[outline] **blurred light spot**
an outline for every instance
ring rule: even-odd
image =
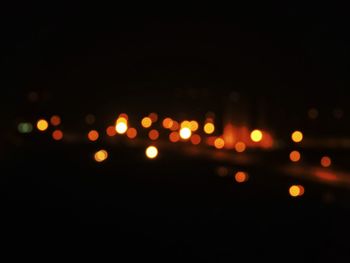
[[[318,118],[319,114],[318,110],[316,108],[313,108],[309,109],[308,113],[308,117],[311,119],[315,119]]]
[[[116,122],[116,124],[123,123],[127,125],[128,121],[128,118],[120,116],[120,118],[119,116]]]
[[[48,122],[46,120],[42,119],[40,119],[37,123],[37,129],[40,131],[44,131],[48,129]]]
[[[192,134],[191,130],[187,127],[184,127],[180,129],[180,137],[185,140],[189,139],[190,138]]]
[[[298,197],[303,195],[305,191],[304,187],[300,185],[293,185],[289,188],[289,192],[290,196],[294,197]]]
[[[215,129],[215,127],[213,123],[206,123],[204,126],[204,131],[206,134],[210,134],[214,133]]]
[[[251,133],[251,137],[250,135],[252,141],[255,142],[260,142],[263,138],[263,136],[262,131],[261,131],[257,129],[255,131],[254,129]]]
[[[118,118],[119,119],[122,121],[123,120],[125,120],[126,124],[129,119],[129,116],[125,113],[121,113]]]
[[[108,152],[105,150],[100,150],[98,151],[94,154],[94,158],[96,162],[101,162],[105,161],[108,157]]]
[[[182,128],[189,128],[190,130],[191,125],[190,121],[185,120],[185,121],[182,122],[180,126]]]
[[[224,140],[223,139],[219,137],[219,138],[216,139],[214,143],[215,148],[220,149],[224,148],[225,144]]]
[[[292,151],[289,156],[291,161],[293,162],[297,162],[300,161],[301,157],[301,155],[299,151]]]
[[[321,158],[321,165],[326,168],[331,166],[332,162],[330,157],[326,156],[325,156]]]
[[[243,183],[247,181],[248,179],[248,174],[244,172],[240,171],[235,174],[235,178],[236,182],[241,183]]]
[[[129,128],[127,131],[127,137],[131,139],[132,139],[136,138],[137,134],[137,130],[134,128]]]
[[[61,118],[57,115],[55,115],[51,117],[50,122],[53,126],[59,126],[61,123]]]
[[[93,125],[95,123],[96,119],[94,115],[92,114],[88,114],[87,116],[86,114],[85,121],[88,125]]]
[[[52,134],[52,138],[57,141],[62,140],[63,138],[63,132],[60,130],[55,130]]]
[[[224,177],[228,176],[229,172],[229,169],[228,168],[224,166],[221,166],[216,169],[216,173],[219,175],[217,176]]]
[[[191,138],[191,142],[193,145],[197,145],[201,143],[201,139],[200,135],[196,134],[194,134]]]
[[[174,131],[175,132],[171,132],[169,136],[169,140],[174,143],[179,141],[180,140],[180,136],[179,133]]]
[[[125,134],[127,132],[128,128],[127,124],[124,122],[119,122],[118,124],[117,122],[115,129],[118,134]]]
[[[25,122],[23,123],[19,123],[18,126],[18,131],[21,133],[28,133],[32,132],[33,128],[33,125],[31,123]]]
[[[218,138],[215,136],[211,136],[207,138],[206,143],[210,146],[214,146],[215,140]]]
[[[151,118],[147,117],[144,117],[141,122],[141,124],[144,128],[148,128],[151,127],[152,123],[152,122]]]
[[[199,125],[197,121],[193,120],[190,122],[190,127],[189,127],[193,133],[194,132],[197,131],[199,129]]]
[[[149,159],[153,159],[157,157],[158,153],[158,149],[154,146],[149,146],[146,150],[146,155]]]
[[[149,133],[148,135],[151,140],[157,140],[159,137],[159,132],[157,130],[153,129],[149,132]]]
[[[291,137],[294,142],[297,143],[301,142],[303,139],[303,133],[299,131],[295,131],[293,132]]]
[[[107,135],[111,137],[115,136],[117,134],[116,132],[116,128],[113,126],[109,126],[108,128],[107,126],[106,133]]]
[[[158,120],[158,114],[153,112],[154,113],[150,113],[149,116],[149,117],[153,123],[157,122]]]
[[[164,119],[162,123],[163,127],[166,129],[170,129],[173,125],[173,121],[172,119],[167,117],[167,118]]]
[[[171,126],[170,130],[175,131],[179,130],[180,126],[178,122],[173,120],[172,126]]]
[[[246,144],[242,142],[237,142],[235,146],[235,150],[240,153],[244,152],[246,149]]]
[[[88,139],[91,141],[97,141],[99,137],[99,133],[95,130],[91,130],[88,134]]]

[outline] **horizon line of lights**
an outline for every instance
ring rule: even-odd
[[[246,135],[241,138],[232,138],[233,134],[225,134],[225,129],[223,135],[213,135],[217,130],[215,124],[214,118],[207,117],[203,125],[201,132],[199,131],[200,125],[196,120],[184,120],[180,122],[170,117],[166,117],[160,120],[157,113],[152,113],[142,118],[138,128],[130,126],[129,116],[125,113],[121,113],[115,121],[114,125],[110,125],[106,128],[105,132],[108,137],[113,137],[117,135],[123,135],[130,139],[135,139],[142,131],[142,129],[147,131],[147,137],[154,142],[158,140],[160,136],[160,129],[169,131],[168,140],[173,143],[180,142],[191,142],[192,145],[198,145],[204,143],[218,150],[224,149],[233,150],[237,153],[242,153],[251,148],[273,148],[274,142],[272,137],[268,132],[258,129],[253,129],[250,133],[246,128],[242,128]],[[49,120],[42,118],[37,121],[35,127],[41,134],[49,129],[50,125],[55,128],[52,134],[52,138],[56,141],[61,141],[64,137],[64,132],[59,127],[62,123],[61,117],[57,115],[53,115]],[[151,144],[145,149],[145,154],[148,159],[156,159],[159,154],[159,150],[155,145]],[[35,126],[30,122],[22,122],[18,124],[18,131],[23,134],[31,133]],[[107,160],[109,156],[107,150],[102,149],[94,153],[94,161],[101,163]],[[299,144],[303,141],[304,135],[300,130],[296,130],[291,133],[290,137],[292,143]],[[304,193],[304,188],[299,185],[293,185],[289,190],[290,195],[294,197],[302,196]],[[88,131],[87,136],[88,141],[95,142],[99,140],[101,136],[97,130],[92,129]],[[296,150],[292,150],[289,155],[289,160],[294,163],[298,163],[302,159],[300,151]],[[241,183],[248,181],[249,175],[245,172],[239,171],[234,176],[236,182]],[[329,156],[325,155],[321,157],[320,164],[323,168],[329,168],[332,164],[332,160]],[[95,116],[90,114],[85,117],[85,122],[90,125],[94,124],[96,120]],[[262,143],[269,138],[268,145]],[[153,127],[158,121],[158,129]],[[203,139],[204,135],[208,138]]]

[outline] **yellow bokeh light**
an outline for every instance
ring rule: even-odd
[[[301,196],[304,192],[304,188],[301,189],[301,187],[297,185],[294,185],[289,188],[289,192],[290,196],[295,197]]]
[[[118,123],[117,122],[115,129],[118,134],[125,134],[127,131],[128,127],[126,123],[122,122]]]
[[[157,157],[158,155],[158,149],[154,146],[149,146],[146,150],[146,155],[149,159],[153,159]]]
[[[294,142],[297,143],[301,142],[303,139],[303,133],[299,131],[295,131],[293,132],[291,137]]]
[[[331,158],[327,156],[325,156],[321,158],[321,165],[326,168],[331,166],[332,162]]]
[[[40,131],[46,131],[48,129],[48,125],[49,125],[47,121],[43,119],[40,119],[37,123],[37,129]]]
[[[125,117],[122,116],[118,118],[116,122],[116,124],[123,123],[127,124],[128,123],[128,119]]]
[[[181,128],[180,131],[180,137],[185,140],[189,139],[191,137],[192,133],[193,132],[189,129],[191,128],[185,127],[183,128]]]
[[[152,126],[152,122],[151,118],[147,117],[144,117],[141,122],[141,124],[144,128],[148,128]]]
[[[108,157],[108,152],[105,150],[100,150],[98,151],[94,154],[94,158],[96,162],[101,162],[105,161]]]
[[[194,120],[193,119],[190,123],[190,127],[188,128],[190,128],[192,132],[194,132],[198,130],[199,126],[198,122]]]
[[[248,179],[248,174],[244,172],[240,171],[235,174],[235,178],[236,182],[241,183],[243,183],[247,181]]]
[[[257,129],[255,131],[254,129],[251,133],[251,140],[254,142],[260,142],[263,138],[263,136],[262,131],[261,131]]]
[[[235,150],[239,153],[241,153],[245,151],[246,149],[246,144],[243,142],[237,142],[235,146]]]
[[[180,126],[182,128],[189,128],[190,130],[191,125],[190,121],[185,120],[185,121],[182,122]]]
[[[297,162],[300,161],[301,157],[301,155],[299,151],[292,151],[289,156],[291,161],[293,162]]]
[[[210,134],[214,133],[215,129],[215,125],[212,123],[206,123],[204,126],[204,131],[206,134]]]
[[[217,138],[214,142],[214,144],[215,148],[220,149],[224,148],[225,144],[225,140],[224,142],[223,138],[219,138],[221,137]]]

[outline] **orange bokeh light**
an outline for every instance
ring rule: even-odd
[[[111,137],[115,136],[117,134],[116,130],[114,126],[109,126],[108,128],[107,126],[106,133],[107,135]]]
[[[321,165],[326,168],[330,167],[332,163],[332,161],[330,157],[326,156],[325,156],[321,158]]]
[[[180,126],[178,122],[173,120],[172,126],[171,126],[170,130],[175,131],[179,130]]]
[[[149,117],[153,123],[158,121],[158,114],[154,112],[152,113],[151,114],[150,112]]]
[[[95,130],[91,130],[88,134],[88,139],[91,141],[97,141],[99,137],[99,133]]]
[[[174,131],[175,132],[171,132],[169,135],[169,140],[174,143],[179,141],[180,140],[180,136],[179,133]]]
[[[167,129],[171,129],[173,125],[173,120],[170,118],[168,117],[164,119],[162,123],[163,127]]]
[[[303,139],[303,133],[299,131],[294,131],[291,136],[292,140],[296,143],[298,143],[302,141]]]
[[[245,151],[246,149],[246,144],[243,142],[237,142],[235,146],[235,150],[239,153],[241,153]]]
[[[47,130],[49,125],[48,126],[48,122],[44,119],[40,119],[37,123],[37,129],[40,131],[45,131]]]
[[[200,135],[196,134],[194,134],[191,138],[191,143],[195,145],[197,145],[201,143],[201,139]]]
[[[203,126],[205,127],[203,128],[205,133],[207,134],[211,134],[214,133],[215,129],[215,127],[213,123],[207,123]]]
[[[61,118],[57,115],[55,115],[50,118],[50,123],[54,126],[59,126],[61,123]]]
[[[236,182],[241,183],[243,183],[247,181],[248,179],[248,174],[244,172],[240,171],[235,174],[235,178]]]
[[[63,132],[60,130],[55,130],[52,134],[52,138],[57,141],[62,140],[63,138]]]
[[[225,141],[221,138],[220,137],[218,138],[214,141],[214,144],[215,148],[220,149],[224,148],[225,144]]]
[[[148,128],[152,126],[152,122],[151,118],[147,117],[144,117],[141,122],[141,124],[144,128]]]
[[[129,128],[126,133],[127,137],[131,139],[132,139],[136,138],[137,134],[137,130],[134,128]]]
[[[300,161],[301,157],[301,155],[299,151],[292,151],[289,156],[289,157],[292,162],[296,162]]]
[[[157,140],[159,137],[159,132],[157,130],[153,129],[149,132],[149,133],[148,135],[151,140]]]

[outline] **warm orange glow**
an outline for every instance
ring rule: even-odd
[[[122,121],[126,120],[125,121],[126,123],[129,119],[128,115],[125,113],[121,113],[118,118],[119,119]]]
[[[190,122],[190,127],[188,128],[190,128],[192,132],[194,132],[198,130],[199,126],[198,122],[194,120],[193,120],[191,121]]]
[[[242,142],[237,142],[235,146],[235,150],[240,153],[244,152],[246,149],[246,144]]]
[[[117,122],[116,120],[116,124],[122,123],[127,124],[128,122],[128,118],[124,117],[118,117]]]
[[[263,135],[262,131],[261,131],[257,129],[255,131],[254,129],[251,133],[251,137],[250,135],[252,141],[255,142],[259,142],[263,139]]]
[[[321,158],[321,165],[326,168],[330,167],[332,163],[332,161],[330,157],[326,156],[325,156]]]
[[[215,127],[213,123],[206,123],[204,126],[204,131],[206,134],[210,134],[214,133],[215,129]]]
[[[201,139],[200,135],[196,134],[194,134],[191,138],[191,143],[195,145],[197,145],[201,143]]]
[[[294,197],[298,197],[303,195],[305,191],[304,187],[300,185],[294,185],[289,188],[289,192],[290,196]]]
[[[52,134],[53,139],[57,141],[62,140],[63,138],[63,132],[60,130],[55,130]]]
[[[215,140],[218,138],[215,136],[211,136],[207,138],[206,143],[210,146],[214,146]]]
[[[117,134],[116,131],[115,127],[113,126],[109,126],[106,130],[106,134],[111,137],[115,136]]]
[[[158,155],[158,149],[154,146],[149,146],[146,150],[146,155],[149,159],[153,159],[157,157]]]
[[[170,129],[171,131],[175,131],[179,130],[180,126],[178,122],[173,120],[173,121],[172,125]]]
[[[185,121],[182,122],[180,126],[182,128],[189,128],[190,130],[191,125],[190,121],[185,120]]]
[[[293,132],[291,137],[294,142],[297,143],[301,142],[303,139],[303,133],[299,131],[295,131]]]
[[[46,131],[48,128],[48,122],[46,120],[42,119],[40,119],[37,123],[37,129],[40,131]]]
[[[129,128],[126,133],[127,137],[131,139],[132,139],[136,138],[137,134],[137,130],[134,128]]]
[[[152,126],[152,122],[151,118],[147,117],[144,117],[141,122],[141,124],[144,128],[148,128]]]
[[[168,129],[172,129],[171,128],[173,125],[173,120],[170,118],[165,118],[162,123],[164,128]]]
[[[119,134],[125,134],[127,132],[128,128],[128,126],[126,121],[123,117],[121,120],[119,118],[115,127],[116,132]]]
[[[215,148],[220,149],[224,148],[225,144],[225,141],[221,138],[220,137],[216,139],[214,143]]]
[[[108,152],[105,150],[100,150],[98,151],[94,154],[94,158],[96,162],[101,162],[105,161],[108,157]]]
[[[158,114],[153,112],[154,113],[150,113],[149,116],[149,117],[153,123],[158,121]]]
[[[53,126],[59,126],[61,123],[61,118],[57,115],[55,115],[51,117],[50,122]]]
[[[185,140],[189,139],[190,138],[192,134],[191,130],[187,127],[184,127],[180,129],[180,137]]]
[[[248,174],[244,172],[240,171],[235,174],[235,178],[236,182],[241,183],[243,183],[247,181],[248,179]]]
[[[91,141],[97,141],[99,137],[99,133],[95,130],[91,130],[88,134],[88,139]]]
[[[169,136],[169,140],[174,143],[179,141],[180,140],[180,136],[178,132],[171,132]]]
[[[300,161],[301,157],[301,155],[299,151],[292,151],[289,156],[291,161],[293,162],[297,162]]]
[[[150,131],[148,135],[151,140],[157,140],[159,137],[159,132],[156,130],[154,129]]]

